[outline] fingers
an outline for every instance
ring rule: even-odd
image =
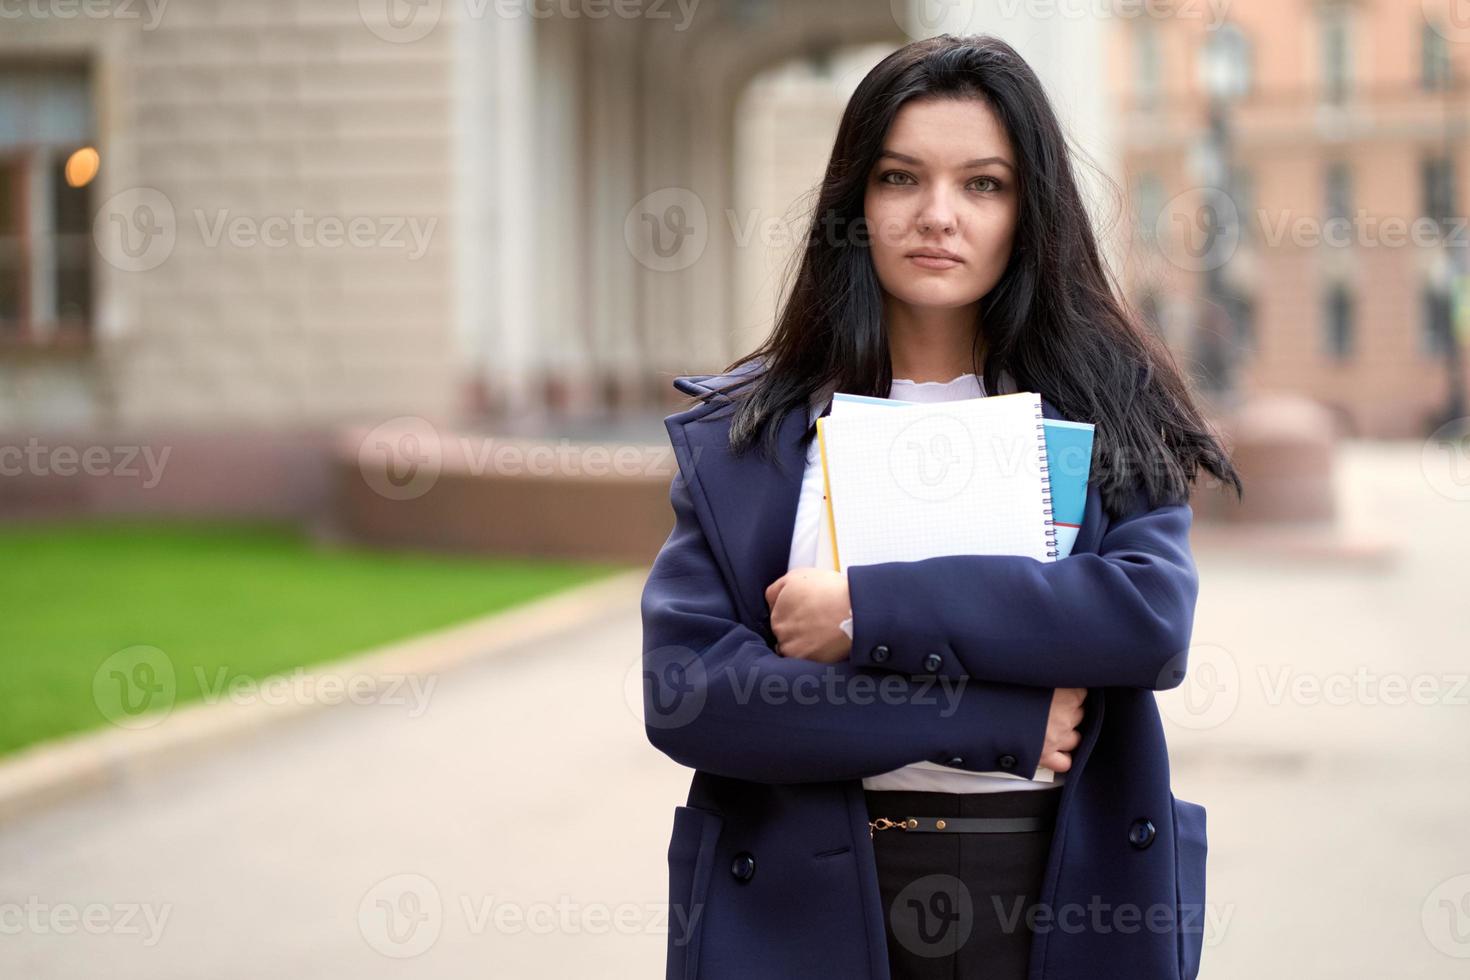
[[[1043,767],[1055,772],[1068,772],[1071,767],[1071,757],[1068,752],[1049,752],[1041,758],[1039,764]]]
[[[773,608],[781,591],[784,586],[784,581],[787,575],[783,575],[772,582],[765,591],[765,599],[769,608]]]

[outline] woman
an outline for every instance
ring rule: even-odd
[[[1078,194],[1061,130],[1035,74],[997,38],[943,36],[907,45],[876,66],[854,92],[839,129],[794,287],[769,340],[720,375],[675,379],[701,402],[665,420],[681,469],[670,490],[676,525],[656,559],[643,595],[646,730],[653,745],[695,771],[687,804],[676,808],[671,843],[668,978],[786,977],[1193,978],[1203,942],[1205,809],[1171,794],[1165,743],[1152,693],[1183,681],[1198,581],[1189,546],[1189,485],[1202,467],[1240,493],[1239,477],[1198,411],[1168,354],[1115,296]],[[916,400],[981,397],[990,392],[1040,391],[1046,416],[1095,422],[1095,448],[1083,523],[1070,556],[1048,564],[1016,555],[960,555],[821,571],[815,565],[814,421],[836,390]]]

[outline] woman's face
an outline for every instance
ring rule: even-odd
[[[895,300],[917,307],[956,307],[975,303],[995,286],[1009,262],[1018,213],[1015,161],[1005,129],[984,101],[945,99],[910,100],[900,108],[883,143],[883,151],[868,178],[864,209],[871,236],[871,255],[880,284]],[[949,252],[954,258],[931,257]]]

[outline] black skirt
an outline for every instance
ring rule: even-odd
[[[986,980],[1026,980],[1035,907],[1039,900],[1061,788],[1055,788],[987,793],[864,790],[870,819],[914,817],[1039,817],[1040,829],[1016,832],[957,833],[875,829],[873,843],[883,907],[892,980],[979,978]]]

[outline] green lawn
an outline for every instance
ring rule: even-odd
[[[106,693],[128,676],[157,687],[162,672],[172,672],[174,685],[162,695],[164,705],[194,700],[221,678],[263,678],[483,615],[620,570],[626,566],[559,561],[501,560],[318,547],[294,530],[273,525],[88,524],[0,527],[0,753],[66,733],[102,726],[119,717],[118,695]]]

